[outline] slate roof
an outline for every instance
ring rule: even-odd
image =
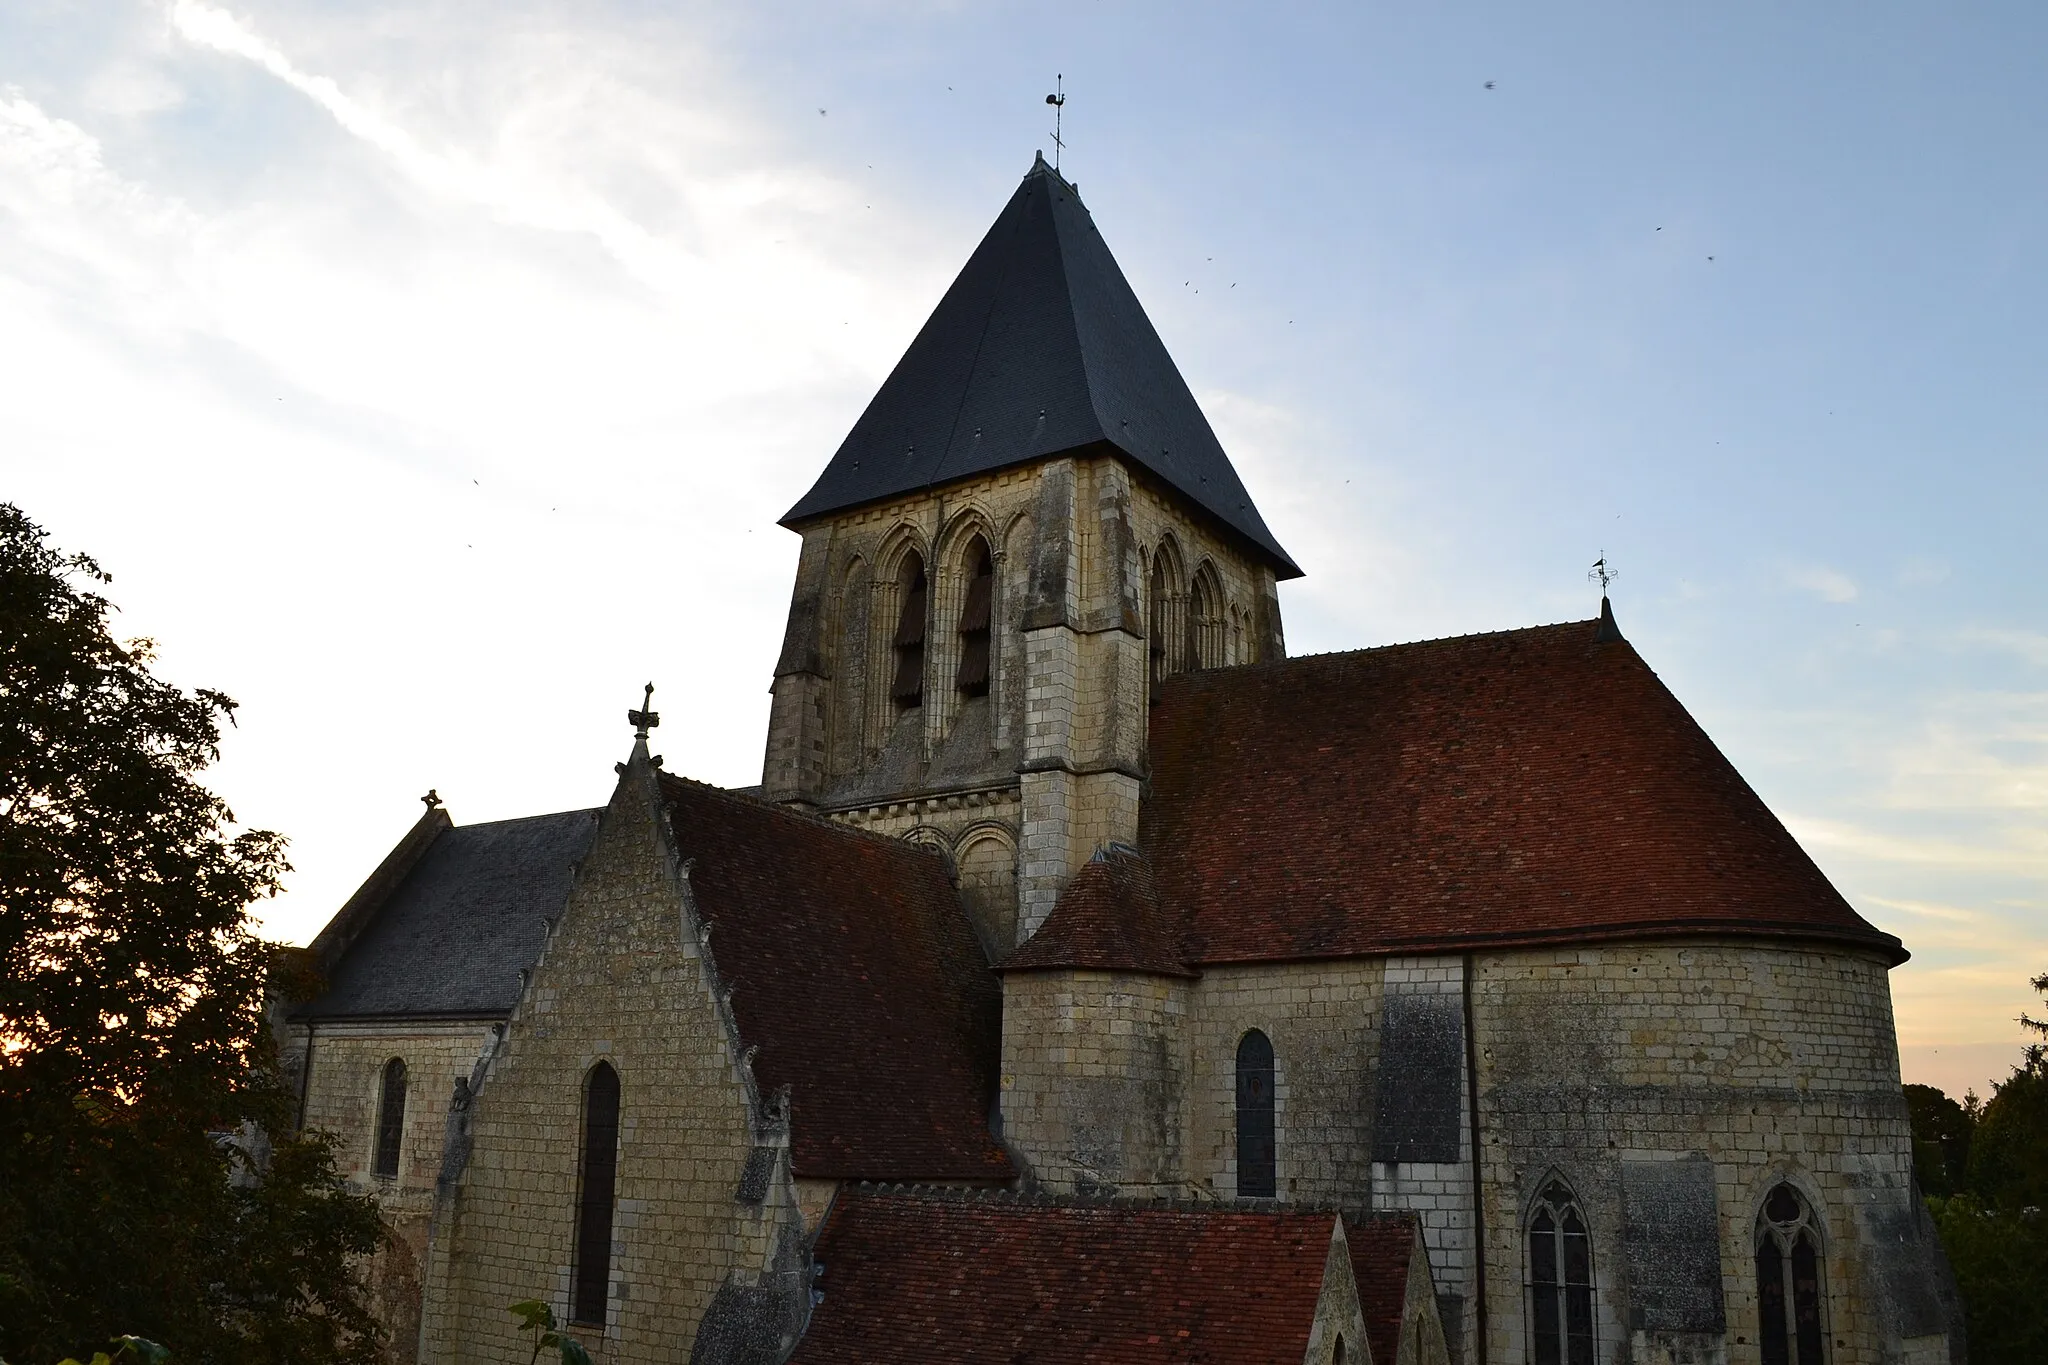
[[[728,791],[663,774],[660,785],[680,857],[691,861],[690,884],[699,916],[711,927],[710,952],[730,999],[743,1044],[759,1047],[752,1068],[765,1091],[791,1086],[792,1166],[799,1177],[889,1180],[1008,1180],[1015,1171],[988,1128],[999,1054],[1000,994],[939,856],[913,844],[856,831]]]
[[[1757,935],[1847,942],[1904,961],[1900,942],[1861,919],[1617,629],[1588,621],[1184,674],[1166,681],[1150,721],[1151,784],[1138,841],[1152,863],[1159,899],[1178,913],[1181,957],[1188,963],[1296,959],[1682,935]]]
[[[785,515],[785,525],[1066,451],[1119,453],[1189,498],[1251,543],[1284,580],[1301,573],[1271,534],[1074,188],[1039,158],[810,491]]]
[[[543,941],[542,918],[560,918],[576,864],[587,852],[596,829],[598,810],[580,810],[447,828],[438,835],[342,955],[330,973],[326,993],[294,1009],[294,1017],[320,1019],[371,1017],[493,1018],[508,1015],[520,992],[519,971],[537,961]]]
[[[967,1197],[949,1191],[845,1188],[837,1196],[815,1243],[821,1298],[792,1357],[793,1365],[945,1361],[988,1365],[1196,1361],[1225,1365],[1300,1361],[1305,1354],[1337,1214],[1327,1211],[1258,1211],[1164,1205],[1055,1203],[1007,1196]],[[1415,1225],[1406,1219],[1375,1219],[1346,1230],[1366,1243],[1352,1264],[1389,1282],[1372,1286],[1367,1337],[1380,1365],[1394,1365],[1394,1354],[1379,1355],[1385,1302],[1403,1299]]]
[[[1056,967],[1180,976],[1195,975],[1182,961],[1174,925],[1161,908],[1151,865],[1134,849],[1113,845],[1096,856],[1070,880],[1041,929],[1001,964],[1002,971]]]

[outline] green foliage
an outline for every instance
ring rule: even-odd
[[[519,1332],[532,1334],[533,1344],[530,1362],[538,1362],[544,1350],[558,1352],[561,1365],[592,1365],[588,1353],[578,1341],[561,1331],[553,1310],[541,1300],[526,1300],[509,1305],[509,1311],[520,1320]]]
[[[1904,1088],[1911,1122],[1915,1171],[1924,1194],[1943,1198],[1965,1189],[1970,1151],[1977,1116],[1975,1095],[1969,1096],[1969,1107],[1960,1104],[1935,1087],[1908,1083]]]
[[[89,1365],[116,1365],[123,1361],[137,1361],[144,1365],[163,1365],[171,1359],[167,1348],[139,1337],[127,1335],[114,1338],[111,1343],[116,1349],[111,1353],[104,1351],[95,1352]],[[84,1365],[74,1358],[68,1358],[60,1365]]]
[[[2029,1046],[2023,1064],[1995,1088],[1991,1101],[1980,1106],[1972,1093],[1961,1106],[1930,1086],[1905,1087],[1913,1129],[1915,1166],[1964,1303],[1970,1359],[1977,1365],[2035,1365],[2048,1358],[2048,1046]],[[2048,1024],[2022,1014],[2021,1024],[2048,1037]],[[2034,988],[2048,994],[2048,974],[2032,979]]]
[[[2035,1211],[1991,1209],[1970,1194],[1928,1201],[1965,1304],[1969,1353],[1973,1365],[2037,1365],[2048,1358],[2048,1215]]]
[[[374,1205],[343,1187],[324,1140],[292,1135],[293,1099],[278,1079],[264,1001],[276,951],[254,936],[246,908],[286,872],[283,839],[265,831],[232,832],[233,813],[194,779],[213,760],[235,703],[215,691],[185,692],[152,676],[149,642],[118,643],[107,628],[112,606],[90,587],[108,580],[89,558],[60,555],[20,510],[0,503],[0,1352],[20,1365],[47,1365],[123,1329],[170,1343],[181,1362],[268,1360],[285,1364],[374,1360],[375,1332],[352,1260],[375,1248],[381,1232]]]

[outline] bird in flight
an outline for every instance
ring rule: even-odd
[[[1492,90],[1496,88],[1496,82],[1492,80],[1487,80],[1484,84],[1484,88],[1488,90]]]
[[[817,112],[822,117],[827,115],[827,109],[820,107]]]

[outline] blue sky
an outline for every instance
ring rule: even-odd
[[[1069,91],[1064,161],[1279,537],[1309,574],[1282,590],[1291,649],[1312,652],[1590,616],[1589,562],[1609,555],[1622,627],[1859,908],[1916,953],[1893,977],[1907,1078],[1983,1090],[2015,1054],[2028,975],[2048,969],[2048,413],[2045,9],[2031,4],[1281,6],[106,3],[15,0],[0,21],[0,492],[112,570],[126,630],[161,639],[166,673],[245,703],[217,780],[244,819],[291,834],[298,870],[267,924],[302,939],[348,894],[436,786],[463,821],[598,803],[628,739],[622,711],[655,678],[670,767],[725,784],[753,782],[796,539],[772,523],[808,485],[1048,136],[1054,73]]]

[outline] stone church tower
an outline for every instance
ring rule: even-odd
[[[1285,654],[1275,583],[1300,573],[1269,531],[1073,187],[1039,159],[812,489],[783,518],[804,540],[785,640],[776,668],[762,794],[867,829],[927,842],[947,852],[989,955],[999,959],[1045,920],[1065,883],[1105,844],[1136,842],[1150,688],[1180,670],[1277,659]]]

